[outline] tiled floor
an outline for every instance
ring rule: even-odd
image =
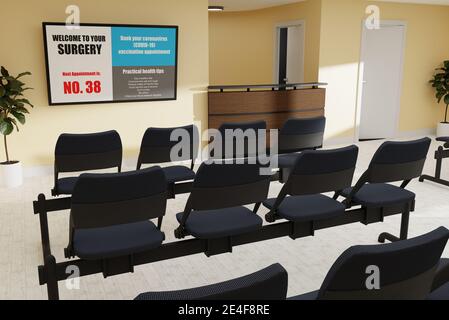
[[[61,299],[131,299],[141,292],[178,289],[199,286],[226,280],[253,272],[277,262],[281,263],[289,272],[289,295],[294,295],[318,289],[328,270],[336,258],[351,245],[375,243],[380,232],[387,231],[397,234],[399,230],[400,216],[387,219],[385,223],[368,226],[357,224],[317,232],[315,237],[294,241],[286,238],[234,248],[234,253],[208,258],[204,255],[198,255],[157,263],[136,268],[136,273],[103,279],[102,275],[89,276],[81,279],[79,290],[68,290],[63,282],[59,284]],[[0,190],[0,299],[46,299],[46,289],[38,285],[37,266],[42,264],[39,224],[38,217],[32,214],[32,201],[36,199],[38,194],[44,192],[48,197],[52,182],[52,176],[29,179],[22,188],[14,190]],[[408,188],[417,193],[417,208],[410,221],[410,236],[420,235],[441,226],[449,227],[449,188],[415,181]],[[53,253],[59,261],[63,261],[63,249],[68,243],[68,212],[50,214],[49,223]],[[180,196],[176,199],[169,202],[167,216],[163,227],[169,242],[174,240],[173,231],[177,226],[175,214],[183,210],[187,196]],[[360,153],[356,178],[362,174],[381,141],[360,143]],[[434,169],[433,153],[438,144],[433,143],[425,171],[432,174]],[[276,196],[280,189],[280,184],[273,184],[270,191],[271,196]],[[445,167],[445,178],[449,178],[449,169]],[[260,214],[264,215],[267,211],[261,210]],[[449,256],[449,249],[445,255]]]

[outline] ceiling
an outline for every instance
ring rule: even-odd
[[[238,11],[255,10],[259,9],[266,8],[288,4],[305,1],[303,0],[209,0],[209,5],[220,5],[225,6],[225,11]],[[445,5],[449,5],[449,0],[379,0],[377,1],[391,2],[414,3],[428,4]]]

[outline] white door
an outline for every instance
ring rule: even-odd
[[[362,54],[363,82],[359,136],[360,140],[391,138],[395,136],[397,131],[400,106],[401,89],[405,35],[406,30],[404,25],[394,24],[382,24],[380,29],[369,30],[364,26],[364,34],[362,42]]]
[[[300,83],[304,82],[304,58],[303,53],[304,48],[303,39],[304,35],[304,31],[303,26],[300,25],[296,26],[292,26],[288,28],[288,34],[287,57],[287,75],[288,83]]]
[[[276,51],[275,74],[275,81],[281,84],[289,83],[291,84],[304,82],[304,23],[289,23],[291,24],[278,25],[276,30],[277,32]]]

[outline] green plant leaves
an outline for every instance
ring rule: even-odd
[[[23,107],[25,103],[26,104],[30,106],[30,107],[34,108],[34,105],[30,103],[31,102],[27,99],[17,99],[16,102],[18,104],[14,104],[18,107]]]
[[[449,60],[443,62],[444,67],[436,69],[438,71],[434,76],[429,82],[435,90],[436,92],[435,96],[439,104],[444,98],[445,105],[449,105]]]
[[[9,77],[9,73],[2,65],[1,70],[1,74],[5,77]]]
[[[6,119],[1,120],[0,125],[0,133],[3,135],[9,135],[13,132],[14,128],[12,121],[8,118]]]
[[[29,114],[29,111],[24,107],[16,107],[14,110],[21,113],[25,114]]]
[[[0,73],[0,133],[4,135],[8,135],[12,133],[15,127],[19,132],[19,124],[24,125],[26,122],[26,114],[30,114],[28,110],[25,106],[34,107],[32,103],[27,99],[23,98],[23,93],[28,90],[31,90],[32,88],[25,87],[25,83],[19,80],[22,77],[31,75],[31,72],[22,72],[16,77],[11,76],[7,70],[1,66]]]
[[[24,83],[18,80],[15,79],[13,80],[8,81],[7,87],[9,87],[9,89],[15,89],[15,90],[19,89],[26,84],[24,84]]]
[[[9,108],[9,106],[5,98],[0,98],[0,108],[5,109]]]
[[[26,122],[26,119],[24,114],[21,113],[16,111],[17,110],[12,110],[11,113],[23,126]]]
[[[24,76],[29,76],[33,74],[30,72],[25,72],[21,73],[15,78],[18,79]]]

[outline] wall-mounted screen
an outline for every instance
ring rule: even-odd
[[[82,24],[77,28],[69,27],[62,23],[43,23],[47,73],[49,105],[58,105],[100,103],[146,101],[176,100],[177,94],[177,64],[178,26],[147,26],[125,25]]]

